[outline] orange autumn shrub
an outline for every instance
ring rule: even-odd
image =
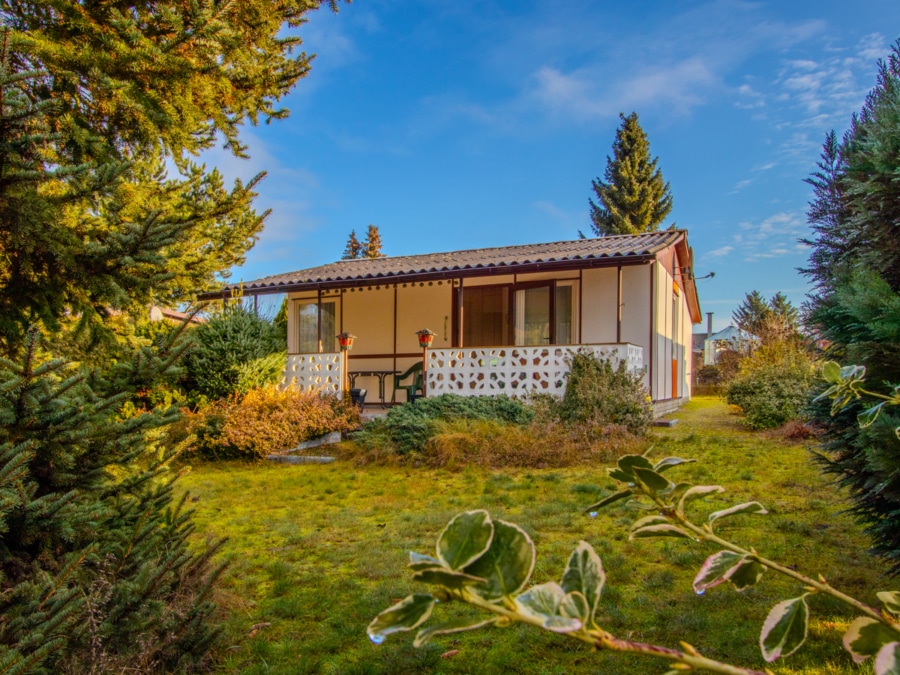
[[[250,390],[240,402],[215,404],[198,414],[194,430],[196,440],[195,450],[208,459],[241,458],[256,459],[296,447],[300,443],[336,431],[344,433],[359,426],[359,413],[356,407],[333,396],[302,392],[293,389],[279,390],[276,386]]]

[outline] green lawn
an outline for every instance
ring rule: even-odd
[[[180,483],[193,496],[198,536],[228,537],[222,553],[230,563],[217,595],[226,633],[217,655],[218,673],[666,673],[667,663],[649,658],[595,652],[571,639],[520,626],[447,636],[421,649],[412,648],[412,635],[393,636],[379,647],[366,640],[365,626],[382,608],[422,587],[412,583],[405,567],[409,550],[433,554],[434,540],[448,520],[459,511],[480,507],[524,527],[534,539],[539,557],[532,582],[559,581],[568,555],[581,538],[590,541],[602,558],[608,579],[602,602],[602,626],[619,636],[676,647],[679,639],[695,645],[707,656],[749,667],[764,668],[757,644],[760,626],[773,604],[800,594],[796,585],[773,575],[741,596],[725,586],[714,588],[701,597],[693,594],[690,581],[711,549],[682,540],[658,539],[628,542],[627,527],[638,516],[617,504],[593,519],[580,511],[615,488],[602,466],[549,470],[461,471],[360,467],[338,461],[331,465],[303,466],[227,463],[197,465]],[[672,455],[697,458],[701,462],[671,470],[670,479],[725,486],[727,492],[696,506],[699,515],[744,501],[759,500],[771,509],[769,516],[738,516],[719,529],[722,535],[811,574],[823,574],[832,584],[873,604],[875,591],[898,586],[880,575],[878,561],[865,554],[866,540],[852,520],[839,512],[846,504],[810,462],[807,447],[741,429],[738,419],[716,398],[699,398],[680,411],[677,427],[652,432],[653,457]],[[829,599],[813,597],[809,642],[796,654],[774,665],[776,674],[871,673],[871,665],[855,666],[840,645],[840,636],[853,615]],[[445,612],[468,612],[470,608],[447,606]]]

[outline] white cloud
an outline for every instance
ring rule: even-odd
[[[715,83],[716,78],[709,67],[699,58],[691,58],[674,64],[649,67],[617,79],[610,78],[608,70],[594,67],[566,73],[554,67],[543,66],[534,73],[533,86],[527,95],[552,112],[582,120],[615,116],[618,112],[657,106],[679,114],[687,114],[694,107],[705,102],[704,93]]]
[[[709,252],[703,257],[722,257],[727,255],[733,251],[735,247],[728,245],[724,246]]]
[[[798,239],[808,233],[804,214],[797,212],[778,212],[758,222],[745,221],[738,224],[740,231],[732,237],[735,248],[740,250],[746,262],[757,262],[761,260],[783,257],[805,252],[805,247],[798,246]]]

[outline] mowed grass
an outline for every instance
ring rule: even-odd
[[[300,466],[227,463],[197,465],[179,484],[193,496],[198,537],[228,537],[222,553],[229,565],[216,593],[226,634],[215,655],[219,673],[541,673],[665,673],[668,663],[651,658],[593,651],[571,639],[522,626],[488,629],[444,637],[419,650],[412,647],[412,634],[393,635],[379,647],[366,640],[365,627],[380,610],[424,586],[412,582],[406,567],[409,551],[432,553],[437,535],[455,513],[477,507],[523,526],[533,538],[539,555],[531,583],[559,580],[569,554],[581,538],[591,543],[600,555],[608,576],[599,622],[617,636],[675,647],[684,639],[710,657],[757,669],[765,666],[758,649],[758,632],[771,606],[803,592],[797,584],[768,573],[759,586],[741,595],[722,585],[696,597],[690,583],[704,559],[716,549],[672,538],[628,542],[628,526],[641,514],[617,505],[590,519],[582,509],[616,489],[602,465],[550,470],[434,470],[388,467],[358,468],[340,461],[330,465]],[[810,461],[809,448],[769,435],[745,431],[726,405],[714,398],[699,398],[678,413],[679,425],[652,433],[653,456],[677,455],[699,459],[698,463],[672,469],[670,479],[725,486],[727,492],[694,507],[699,521],[709,512],[752,499],[769,507],[769,516],[740,516],[722,522],[719,534],[810,574],[822,574],[834,585],[873,604],[876,591],[898,587],[880,573],[882,566],[865,552],[867,542],[858,525],[840,512],[847,504]],[[855,614],[828,598],[812,597],[809,642],[796,654],[773,665],[776,673],[803,675],[871,672],[871,665],[855,666],[840,645],[840,636]],[[440,605],[430,621],[475,611],[466,606]]]

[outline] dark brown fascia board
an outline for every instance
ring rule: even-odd
[[[543,272],[551,272],[623,266],[634,266],[647,264],[656,259],[656,252],[637,255],[561,261],[548,261],[518,265],[514,264],[501,266],[447,269],[410,274],[392,274],[373,277],[286,283],[262,287],[243,289],[243,296],[252,296],[296,292],[352,288],[443,280],[484,277]],[[200,294],[198,300],[217,300],[231,297],[231,288],[239,288],[239,283],[219,291]]]

